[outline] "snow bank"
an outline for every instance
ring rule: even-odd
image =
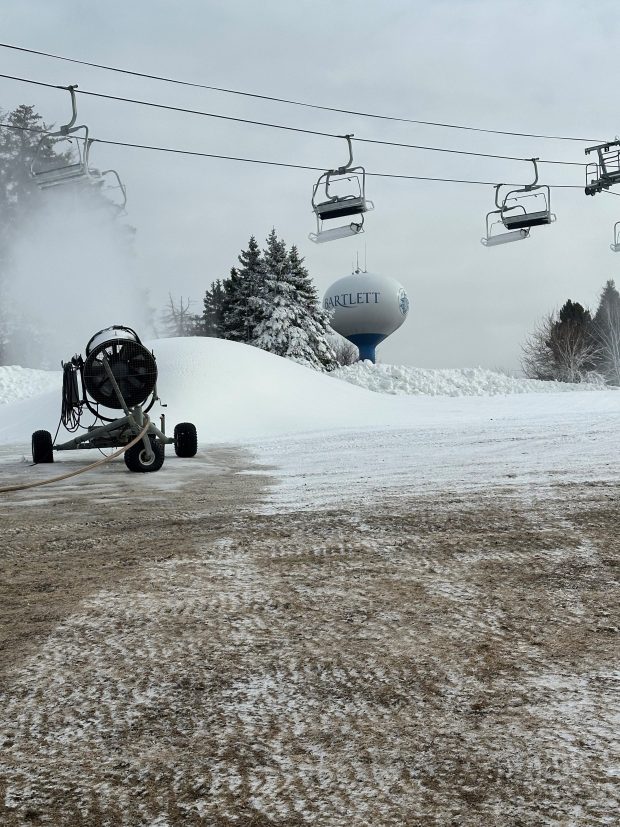
[[[561,406],[553,394],[525,393],[482,398],[376,393],[246,345],[223,340],[204,338],[178,338],[147,342],[156,354],[159,373],[158,390],[167,407],[154,406],[150,414],[155,421],[165,412],[169,432],[177,422],[190,421],[197,425],[200,443],[242,443],[310,432],[324,432],[327,443],[334,430],[429,429],[442,428],[471,429],[483,421],[536,420],[548,427],[556,427],[560,410],[569,410],[582,421],[600,413],[617,415],[619,397],[616,392],[582,393],[583,387],[563,395]],[[0,407],[0,443],[29,442],[31,433],[39,428],[55,432],[60,415],[61,397],[61,378],[59,373],[18,370],[17,376],[25,379],[20,387],[12,378],[8,386],[11,393],[25,395],[28,386],[38,393],[35,400],[15,399]],[[93,417],[86,412],[81,424],[90,425]],[[429,371],[429,375],[441,375],[440,371]],[[54,391],[40,392],[52,386]]]
[[[487,396],[529,393],[547,393],[600,390],[605,389],[605,385],[592,383],[574,384],[558,382],[550,382],[514,377],[497,372],[480,368],[446,369],[425,369],[402,365],[371,364],[368,360],[332,371],[331,376],[375,392],[394,395],[463,396]]]
[[[30,398],[54,389],[59,393],[62,385],[62,371],[47,371],[24,368],[17,366],[0,366],[0,406],[19,400]]]
[[[348,427],[365,427],[390,418],[390,411],[397,400],[392,397],[377,395],[343,382],[335,382],[324,374],[253,347],[228,341],[201,337],[164,339],[145,343],[155,352],[158,368],[158,391],[167,407],[154,406],[150,414],[154,420],[165,412],[169,429],[179,421],[193,421],[198,427],[200,440],[204,442],[238,442],[283,434]],[[54,433],[59,420],[61,403],[61,384],[59,378],[54,392],[40,393],[50,386],[38,386],[36,401],[13,401],[0,407],[0,443],[28,441],[33,430],[45,429]],[[88,426],[92,421],[92,416],[86,412],[81,423]]]

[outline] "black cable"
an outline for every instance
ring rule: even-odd
[[[271,161],[235,156],[229,156],[162,146],[142,144],[96,138],[98,139],[89,139],[93,143],[116,146],[183,155],[193,157],[199,157],[248,163],[318,172],[325,172],[322,167]],[[366,176],[408,180],[416,180],[493,186],[497,185],[498,181],[481,181],[465,179],[457,179],[374,172],[366,172]],[[0,123],[0,128],[5,128],[44,134],[51,134],[45,130],[37,130]],[[583,189],[583,185],[553,184],[550,188],[564,188]],[[524,186],[523,182],[504,182],[504,186],[511,186],[520,187]]]
[[[589,143],[600,143],[601,139],[539,134],[482,128],[442,122],[438,122],[392,116],[321,105],[290,99],[197,83],[86,61],[70,58],[47,52],[35,50],[4,43],[0,43],[0,47],[25,53],[33,54],[71,63],[105,70],[127,75],[195,88],[269,101],[313,109],[395,122],[409,123],[444,128],[519,137]]]
[[[525,158],[521,157],[500,155],[488,153],[483,153],[453,149],[433,147],[429,146],[380,140],[376,139],[358,138],[353,137],[356,142],[406,148],[470,156],[505,160],[531,162],[532,158]],[[545,160],[536,158],[537,163],[544,164],[566,165],[586,167],[588,163],[553,160]]]
[[[160,103],[90,91],[74,87],[76,93],[92,97],[121,102],[169,111],[195,115],[249,125],[258,126],[309,135],[340,139],[344,137],[338,134],[231,116],[164,104]],[[530,162],[532,158],[527,158],[444,148],[425,145],[418,145],[374,139],[362,138],[352,138],[358,142],[428,151],[478,157],[525,162]],[[2,78],[54,89],[66,90],[66,87],[5,74],[0,74]],[[537,159],[538,163],[547,164],[568,165],[585,167],[586,163],[552,160]]]
[[[65,429],[71,433],[77,431],[80,426],[80,422],[84,405],[78,382],[78,375],[81,375],[82,365],[81,357],[74,357],[69,363],[63,363],[63,379],[61,413],[61,421]]]

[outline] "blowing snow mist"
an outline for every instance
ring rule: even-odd
[[[36,208],[25,216],[21,223],[15,240],[8,251],[8,266],[3,278],[2,311],[8,334],[4,361],[29,367],[60,368],[60,362],[81,351],[94,332],[113,324],[124,324],[135,328],[140,336],[152,334],[146,281],[140,278],[132,250],[133,231],[99,193],[80,187],[65,189],[59,187],[45,192]]]

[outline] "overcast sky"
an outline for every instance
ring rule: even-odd
[[[2,0],[0,18],[3,42],[96,62],[213,85],[348,109],[506,130],[611,139],[620,131],[616,107],[619,53],[617,3],[568,0],[373,2],[342,0],[236,2],[136,0],[86,4],[67,0]],[[154,304],[163,305],[168,291],[199,301],[212,280],[226,275],[252,233],[262,243],[273,225],[288,244],[297,244],[321,293],[336,279],[350,272],[357,250],[370,269],[400,279],[410,296],[411,312],[405,325],[379,348],[380,361],[431,367],[472,366],[518,368],[521,342],[540,316],[571,298],[593,307],[605,280],[615,277],[620,258],[609,250],[614,221],[620,220],[620,201],[603,194],[590,198],[580,190],[552,190],[556,224],[533,229],[529,240],[488,250],[479,243],[494,196],[492,187],[369,178],[366,193],[375,203],[363,236],[315,246],[306,237],[315,228],[310,199],[315,173],[96,145],[92,160],[98,168],[116,167],[128,187],[128,218],[135,227],[139,267],[149,276]],[[389,122],[324,112],[129,77],[2,49],[2,72],[90,90],[341,134],[500,154],[584,162],[584,144],[512,137]],[[345,142],[79,96],[80,117],[97,137],[330,168],[346,160]],[[369,171],[495,181],[530,181],[532,164],[357,144],[355,160]],[[66,94],[0,79],[0,107],[6,112],[21,103],[33,104],[47,122],[65,122],[69,101]],[[582,168],[540,165],[541,182],[583,184]]]

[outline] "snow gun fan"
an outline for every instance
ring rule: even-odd
[[[81,356],[74,356],[69,363],[63,363],[63,381],[61,423],[71,433],[81,428],[81,417],[85,406],[94,416],[96,421],[81,434],[66,442],[55,445],[49,431],[36,431],[32,437],[32,455],[35,464],[53,462],[53,451],[95,448],[124,448],[124,459],[129,470],[139,472],[157,471],[163,466],[166,444],[174,444],[176,456],[193,457],[197,451],[197,433],[194,424],[185,422],[175,426],[173,439],[165,435],[165,415],[161,416],[160,429],[146,415],[157,399],[157,368],[154,354],[143,345],[135,331],[126,326],[113,326],[97,332],[87,344],[85,361]],[[110,413],[123,411],[124,416],[112,416],[102,412],[101,407]]]
[[[83,380],[86,391],[96,403],[112,409],[122,409],[122,398],[128,406],[144,404],[154,392],[157,379],[157,370],[154,356],[140,342],[135,332],[127,328],[113,328],[102,331],[94,336],[86,346],[86,359],[83,369]],[[120,395],[116,393],[115,384],[120,391]]]

